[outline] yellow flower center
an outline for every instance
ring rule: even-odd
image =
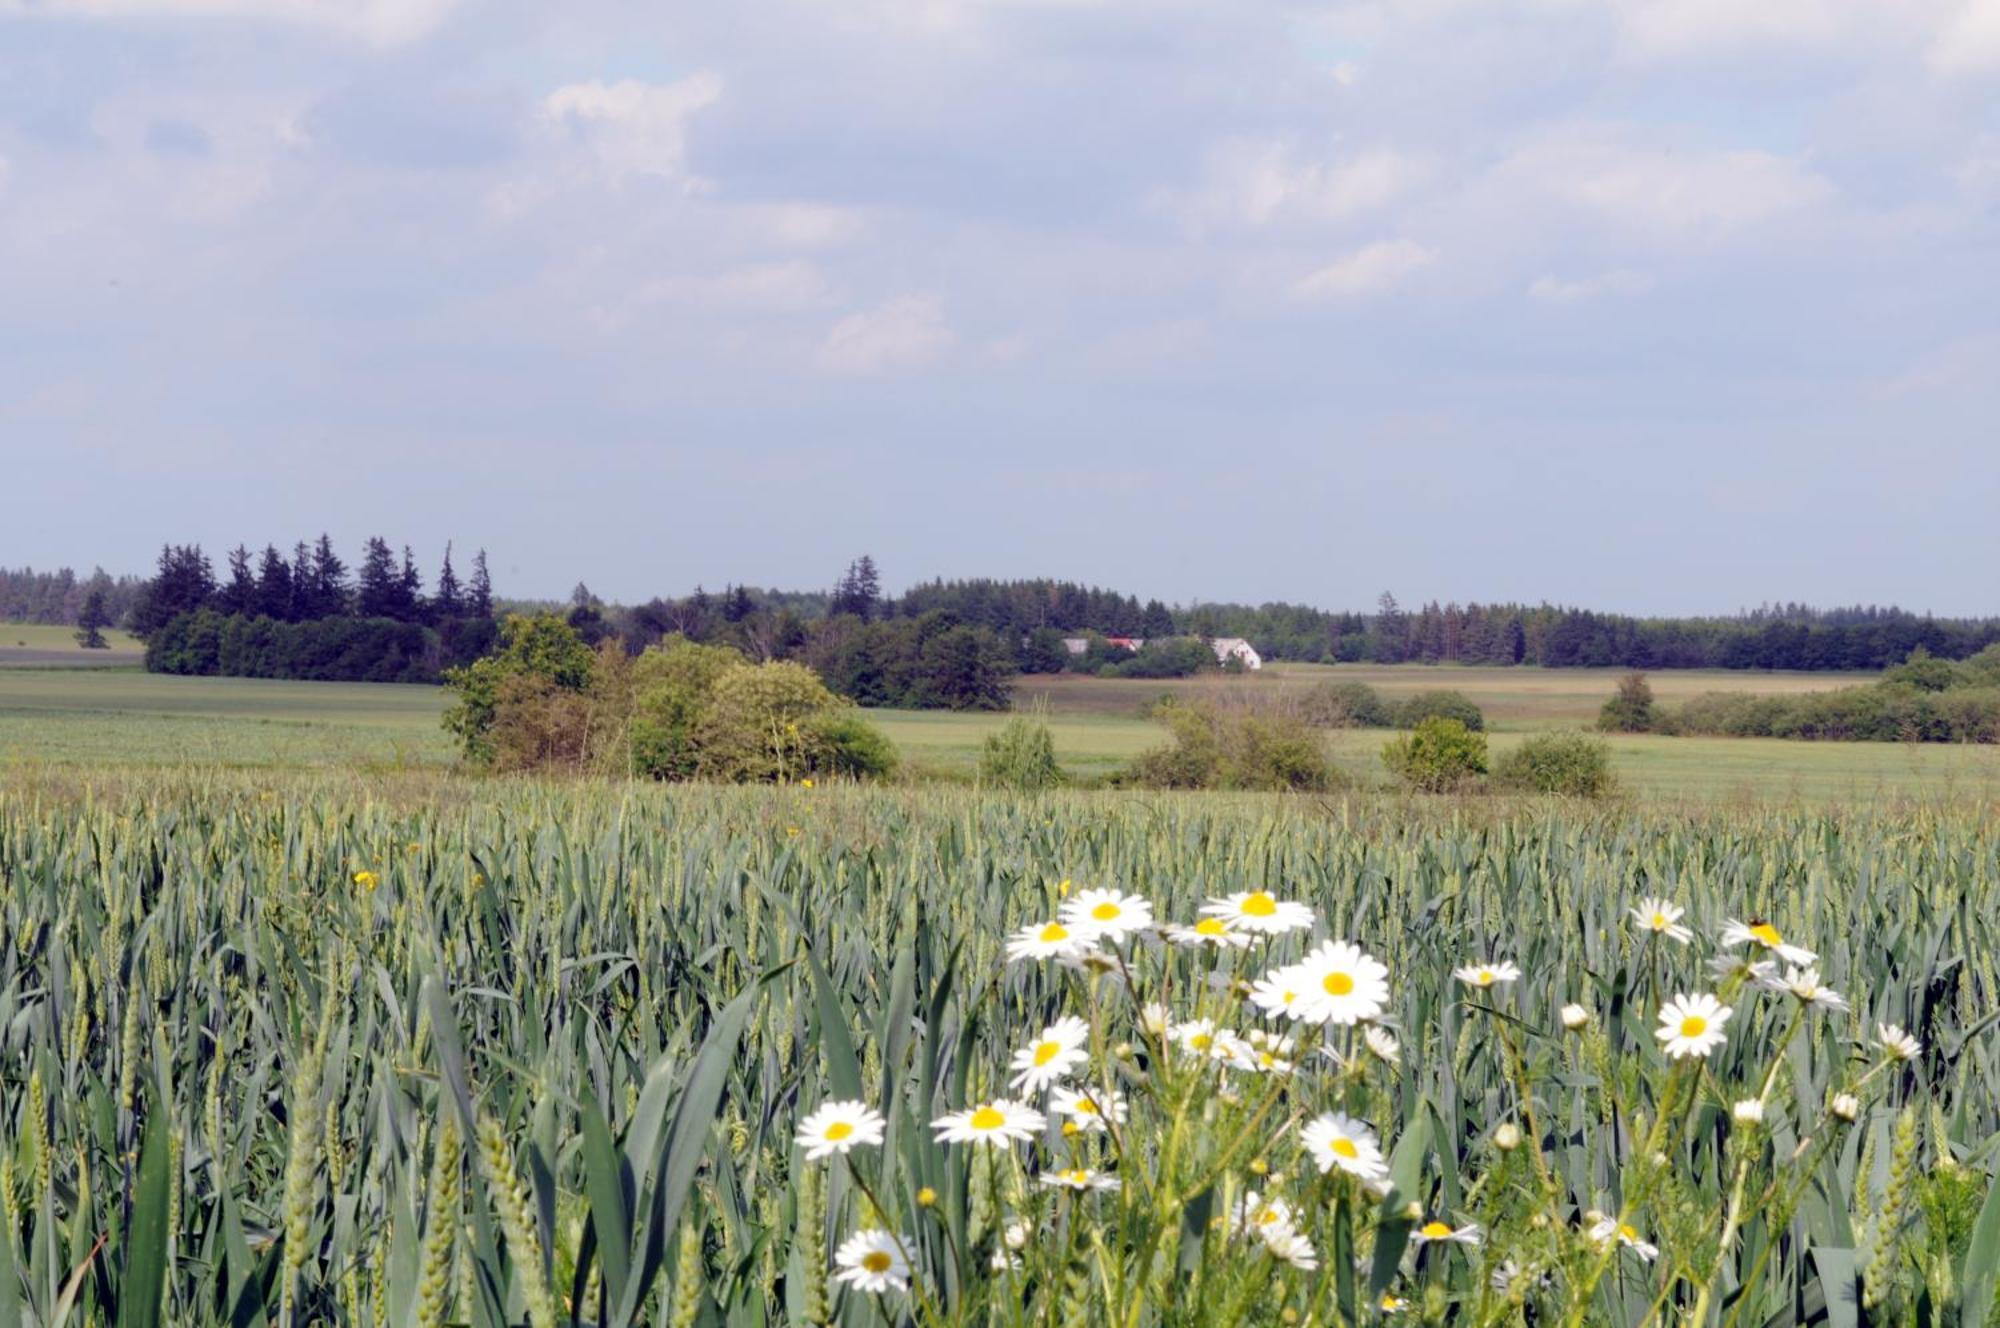
[[[1084,1097],[1080,1097],[1075,1100],[1073,1108],[1074,1114],[1083,1115],[1096,1115],[1098,1110],[1094,1100]]]
[[[1212,1044],[1213,1038],[1205,1033],[1198,1033],[1191,1036],[1189,1045],[1196,1050],[1207,1050]]]
[[[1690,1014],[1684,1017],[1680,1026],[1681,1036],[1685,1038],[1697,1038],[1704,1034],[1708,1025],[1708,1021],[1703,1016]]]
[[[825,1132],[825,1139],[829,1142],[840,1142],[851,1136],[854,1132],[854,1127],[849,1121],[839,1120],[828,1126]]]
[[[1000,1128],[1005,1122],[1005,1115],[991,1106],[981,1106],[972,1113],[969,1122],[972,1129],[983,1131],[990,1131]]]
[[[1052,922],[1043,927],[1038,935],[1038,940],[1044,943],[1057,943],[1068,939],[1070,934],[1062,924]]]
[[[1044,1066],[1061,1054],[1064,1048],[1060,1042],[1053,1040],[1047,1040],[1037,1045],[1034,1051],[1034,1065],[1038,1066]]]
[[[1656,930],[1664,930],[1669,924],[1667,917],[1662,912],[1656,912],[1652,915],[1651,922],[1652,928]]]
[[[1066,1180],[1074,1185],[1083,1185],[1089,1182],[1089,1172],[1081,1169],[1072,1169],[1063,1173]]]
[[[1323,979],[1322,986],[1328,994],[1336,997],[1350,995],[1354,990],[1354,981],[1352,976],[1345,972],[1335,971],[1327,974]]]
[[[1774,948],[1782,944],[1782,939],[1775,927],[1768,923],[1759,923],[1749,928],[1749,935],[1767,947]]]
[[[1358,1159],[1359,1155],[1358,1149],[1353,1141],[1343,1136],[1337,1136],[1330,1142],[1329,1149],[1335,1155],[1344,1159],[1353,1160]]]
[[[1481,968],[1477,975],[1477,980],[1480,985],[1490,985],[1495,981],[1495,976],[1492,970]]]
[[[1629,1242],[1636,1241],[1638,1237],[1636,1229],[1628,1224],[1621,1224],[1617,1230],[1618,1236]]]
[[[1109,921],[1114,920],[1121,916],[1122,909],[1116,903],[1109,901],[1104,901],[1094,907],[1091,916],[1098,921]]]
[[[889,1254],[883,1251],[871,1250],[862,1256],[860,1263],[863,1269],[871,1273],[878,1274],[885,1272],[891,1267],[892,1260]]]
[[[1203,918],[1195,924],[1194,930],[1197,934],[1205,936],[1220,936],[1226,934],[1226,925],[1220,918]]]
[[[1420,1234],[1431,1239],[1441,1239],[1453,1235],[1453,1228],[1440,1221],[1432,1221],[1420,1229]]]
[[[1241,912],[1249,916],[1260,917],[1268,917],[1274,915],[1277,910],[1276,900],[1267,892],[1259,891],[1246,896],[1241,905]]]

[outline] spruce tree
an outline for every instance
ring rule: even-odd
[[[314,549],[310,596],[312,609],[305,617],[322,618],[344,616],[349,612],[346,566],[333,549],[329,536],[323,532]]]
[[[447,621],[459,617],[463,610],[462,592],[451,561],[451,546],[448,541],[437,579],[437,588],[432,600],[432,613],[434,618],[440,621]]]
[[[257,584],[251,572],[247,548],[239,543],[227,556],[230,578],[228,584],[220,591],[218,607],[227,614],[250,614],[256,611],[257,595]]]
[[[364,618],[395,618],[402,598],[403,584],[392,553],[384,539],[370,536],[365,545],[363,560],[358,575],[357,613]]]
[[[490,619],[493,615],[493,599],[485,549],[476,551],[467,605],[469,616]]]
[[[77,630],[75,636],[79,645],[87,649],[107,649],[109,644],[102,634],[102,629],[109,624],[105,591],[101,585],[93,585],[88,592],[79,613]]]
[[[294,605],[294,586],[291,566],[275,546],[268,545],[260,560],[253,612],[263,616],[283,621],[291,618]]]
[[[411,548],[407,544],[403,547],[396,617],[401,621],[416,622],[422,618],[424,608],[421,591],[421,577],[416,566]]]

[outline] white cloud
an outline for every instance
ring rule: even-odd
[[[1934,40],[1929,52],[1932,65],[1940,71],[1951,74],[1980,74],[2000,71],[2000,0],[1965,0]]]
[[[1626,43],[1642,55],[1673,56],[1765,46],[1799,47],[1826,43],[1847,32],[1862,10],[1871,6],[1865,0],[1614,0]]]
[[[167,18],[257,20],[280,22],[315,28],[382,46],[401,45],[430,35],[458,5],[461,0],[0,0],[0,14],[34,15],[57,14],[109,20]]]
[[[784,247],[800,249],[823,249],[846,243],[858,237],[866,227],[865,217],[856,209],[833,205],[795,202],[778,204],[749,204],[737,209],[738,214],[765,238]]]
[[[657,84],[628,79],[610,84],[593,81],[565,86],[548,95],[542,106],[551,123],[568,130],[591,153],[602,172],[616,184],[641,175],[687,181],[686,154],[687,121],[697,112],[718,100],[723,88],[719,76],[705,71],[671,83]]]
[[[1646,274],[1627,270],[1618,270],[1578,279],[1564,279],[1545,274],[1531,283],[1528,293],[1532,298],[1551,303],[1573,303],[1605,296],[1625,296],[1643,294],[1653,288],[1653,279]]]
[[[1834,196],[1831,184],[1797,159],[1758,150],[1691,151],[1637,140],[1633,135],[1612,129],[1590,127],[1555,132],[1506,158],[1496,170],[1501,177],[1525,180],[1533,189],[1641,232],[1698,237],[1735,231],[1815,208]]]
[[[1369,244],[1307,275],[1294,286],[1295,294],[1310,299],[1346,298],[1371,294],[1392,288],[1435,261],[1436,253],[1411,239],[1399,238]]]
[[[838,321],[830,330],[821,347],[818,360],[824,369],[838,374],[870,375],[920,367],[933,361],[952,345],[954,338],[937,301],[929,296],[907,295],[892,300],[872,310],[854,313]]]
[[[1206,183],[1198,192],[1178,202],[1177,209],[1196,223],[1219,222],[1259,226],[1282,222],[1325,222],[1338,220],[1388,204],[1406,191],[1422,175],[1413,160],[1393,151],[1373,150],[1334,160],[1309,159],[1290,143],[1266,140],[1239,140],[1220,146],[1209,155]]]

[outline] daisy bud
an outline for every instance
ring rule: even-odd
[[[1005,1243],[1008,1249],[1017,1251],[1023,1249],[1028,1242],[1031,1232],[1028,1223],[1024,1221],[1017,1221],[1008,1225],[1004,1233]]]
[[[1522,1135],[1518,1126],[1511,1122],[1504,1122],[1493,1131],[1493,1142],[1502,1152],[1510,1152],[1519,1147],[1522,1141]]]
[[[1591,1013],[1585,1006],[1578,1004],[1569,1004],[1562,1007],[1560,1017],[1563,1028],[1573,1032],[1580,1031],[1591,1023]]]
[[[1857,1120],[1860,1110],[1860,1103],[1857,1097],[1848,1093],[1834,1095],[1830,1102],[1829,1109],[1834,1116],[1851,1124]]]
[[[1130,1042],[1120,1042],[1113,1047],[1113,1054],[1115,1058],[1123,1060],[1130,1060],[1135,1050]]]
[[[1420,1221],[1423,1217],[1424,1211],[1421,1204],[1413,1200],[1405,1206],[1403,1216],[1412,1221]]]
[[[1754,1126],[1763,1122],[1765,1113],[1765,1105],[1761,1099],[1752,1098],[1736,1102],[1732,1108],[1732,1116],[1737,1125]]]
[[[1280,1313],[1280,1321],[1287,1325],[1293,1325],[1299,1322],[1299,1313],[1293,1308],[1287,1305]]]

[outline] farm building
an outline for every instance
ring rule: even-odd
[[[1262,669],[1261,655],[1243,638],[1215,638],[1210,643],[1219,662],[1226,665],[1233,659],[1239,662],[1243,668],[1250,670]]]

